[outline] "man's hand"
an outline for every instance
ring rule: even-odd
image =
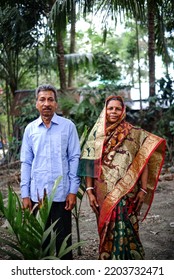
[[[22,200],[23,204],[23,208],[26,209],[28,208],[31,212],[32,208],[32,203],[29,197],[25,197],[27,198],[23,198],[23,202]]]
[[[69,193],[67,196],[66,201],[65,209],[68,210],[72,210],[74,207],[76,203],[76,194]]]

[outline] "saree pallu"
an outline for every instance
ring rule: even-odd
[[[132,128],[128,136],[117,150],[115,156],[112,160],[113,169],[103,162],[102,167],[101,176],[94,179],[95,193],[99,206],[99,215],[97,219],[100,242],[99,250],[100,254],[100,259],[144,259],[144,254],[143,247],[140,241],[138,231],[138,219],[144,220],[150,208],[154,195],[161,169],[164,161],[165,145],[165,140],[144,130],[132,127]],[[134,210],[136,206],[133,201],[140,187],[140,178],[146,164],[148,164],[148,171],[147,194],[142,209],[141,217],[138,217]]]

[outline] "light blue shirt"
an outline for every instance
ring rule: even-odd
[[[40,117],[26,126],[23,137],[20,159],[21,161],[21,198],[30,197],[35,202],[39,199],[43,198],[44,188],[49,196],[56,179],[60,176],[62,176],[61,182],[58,185],[54,200],[58,202],[65,201],[68,194],[71,193],[76,194],[78,190],[80,182],[80,178],[77,176],[77,172],[80,155],[80,148],[79,139],[76,128],[73,122],[63,117],[54,114],[52,119],[50,128],[47,128]]]

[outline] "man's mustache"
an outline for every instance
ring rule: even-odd
[[[43,107],[43,110],[51,110],[51,107],[49,106],[45,107]]]

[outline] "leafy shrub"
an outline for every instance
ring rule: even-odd
[[[71,246],[67,247],[67,241],[70,236],[66,236],[63,242],[59,251],[58,256],[56,256],[56,238],[57,234],[53,229],[57,221],[54,222],[49,228],[45,229],[45,226],[48,218],[56,188],[61,178],[58,178],[55,182],[52,192],[50,197],[45,196],[43,201],[39,202],[39,209],[36,216],[31,213],[28,209],[23,209],[22,205],[18,196],[11,188],[9,188],[8,195],[8,202],[6,207],[2,195],[0,191],[0,210],[4,216],[7,220],[9,225],[8,229],[1,228],[1,232],[0,241],[1,245],[0,247],[0,251],[9,258],[15,260],[20,259],[29,260],[52,259],[61,259],[65,254],[81,245],[84,242],[76,243]],[[43,244],[46,239],[50,234],[50,242],[46,248],[43,248]],[[6,237],[2,237],[4,232]],[[2,247],[7,245],[7,249]]]

